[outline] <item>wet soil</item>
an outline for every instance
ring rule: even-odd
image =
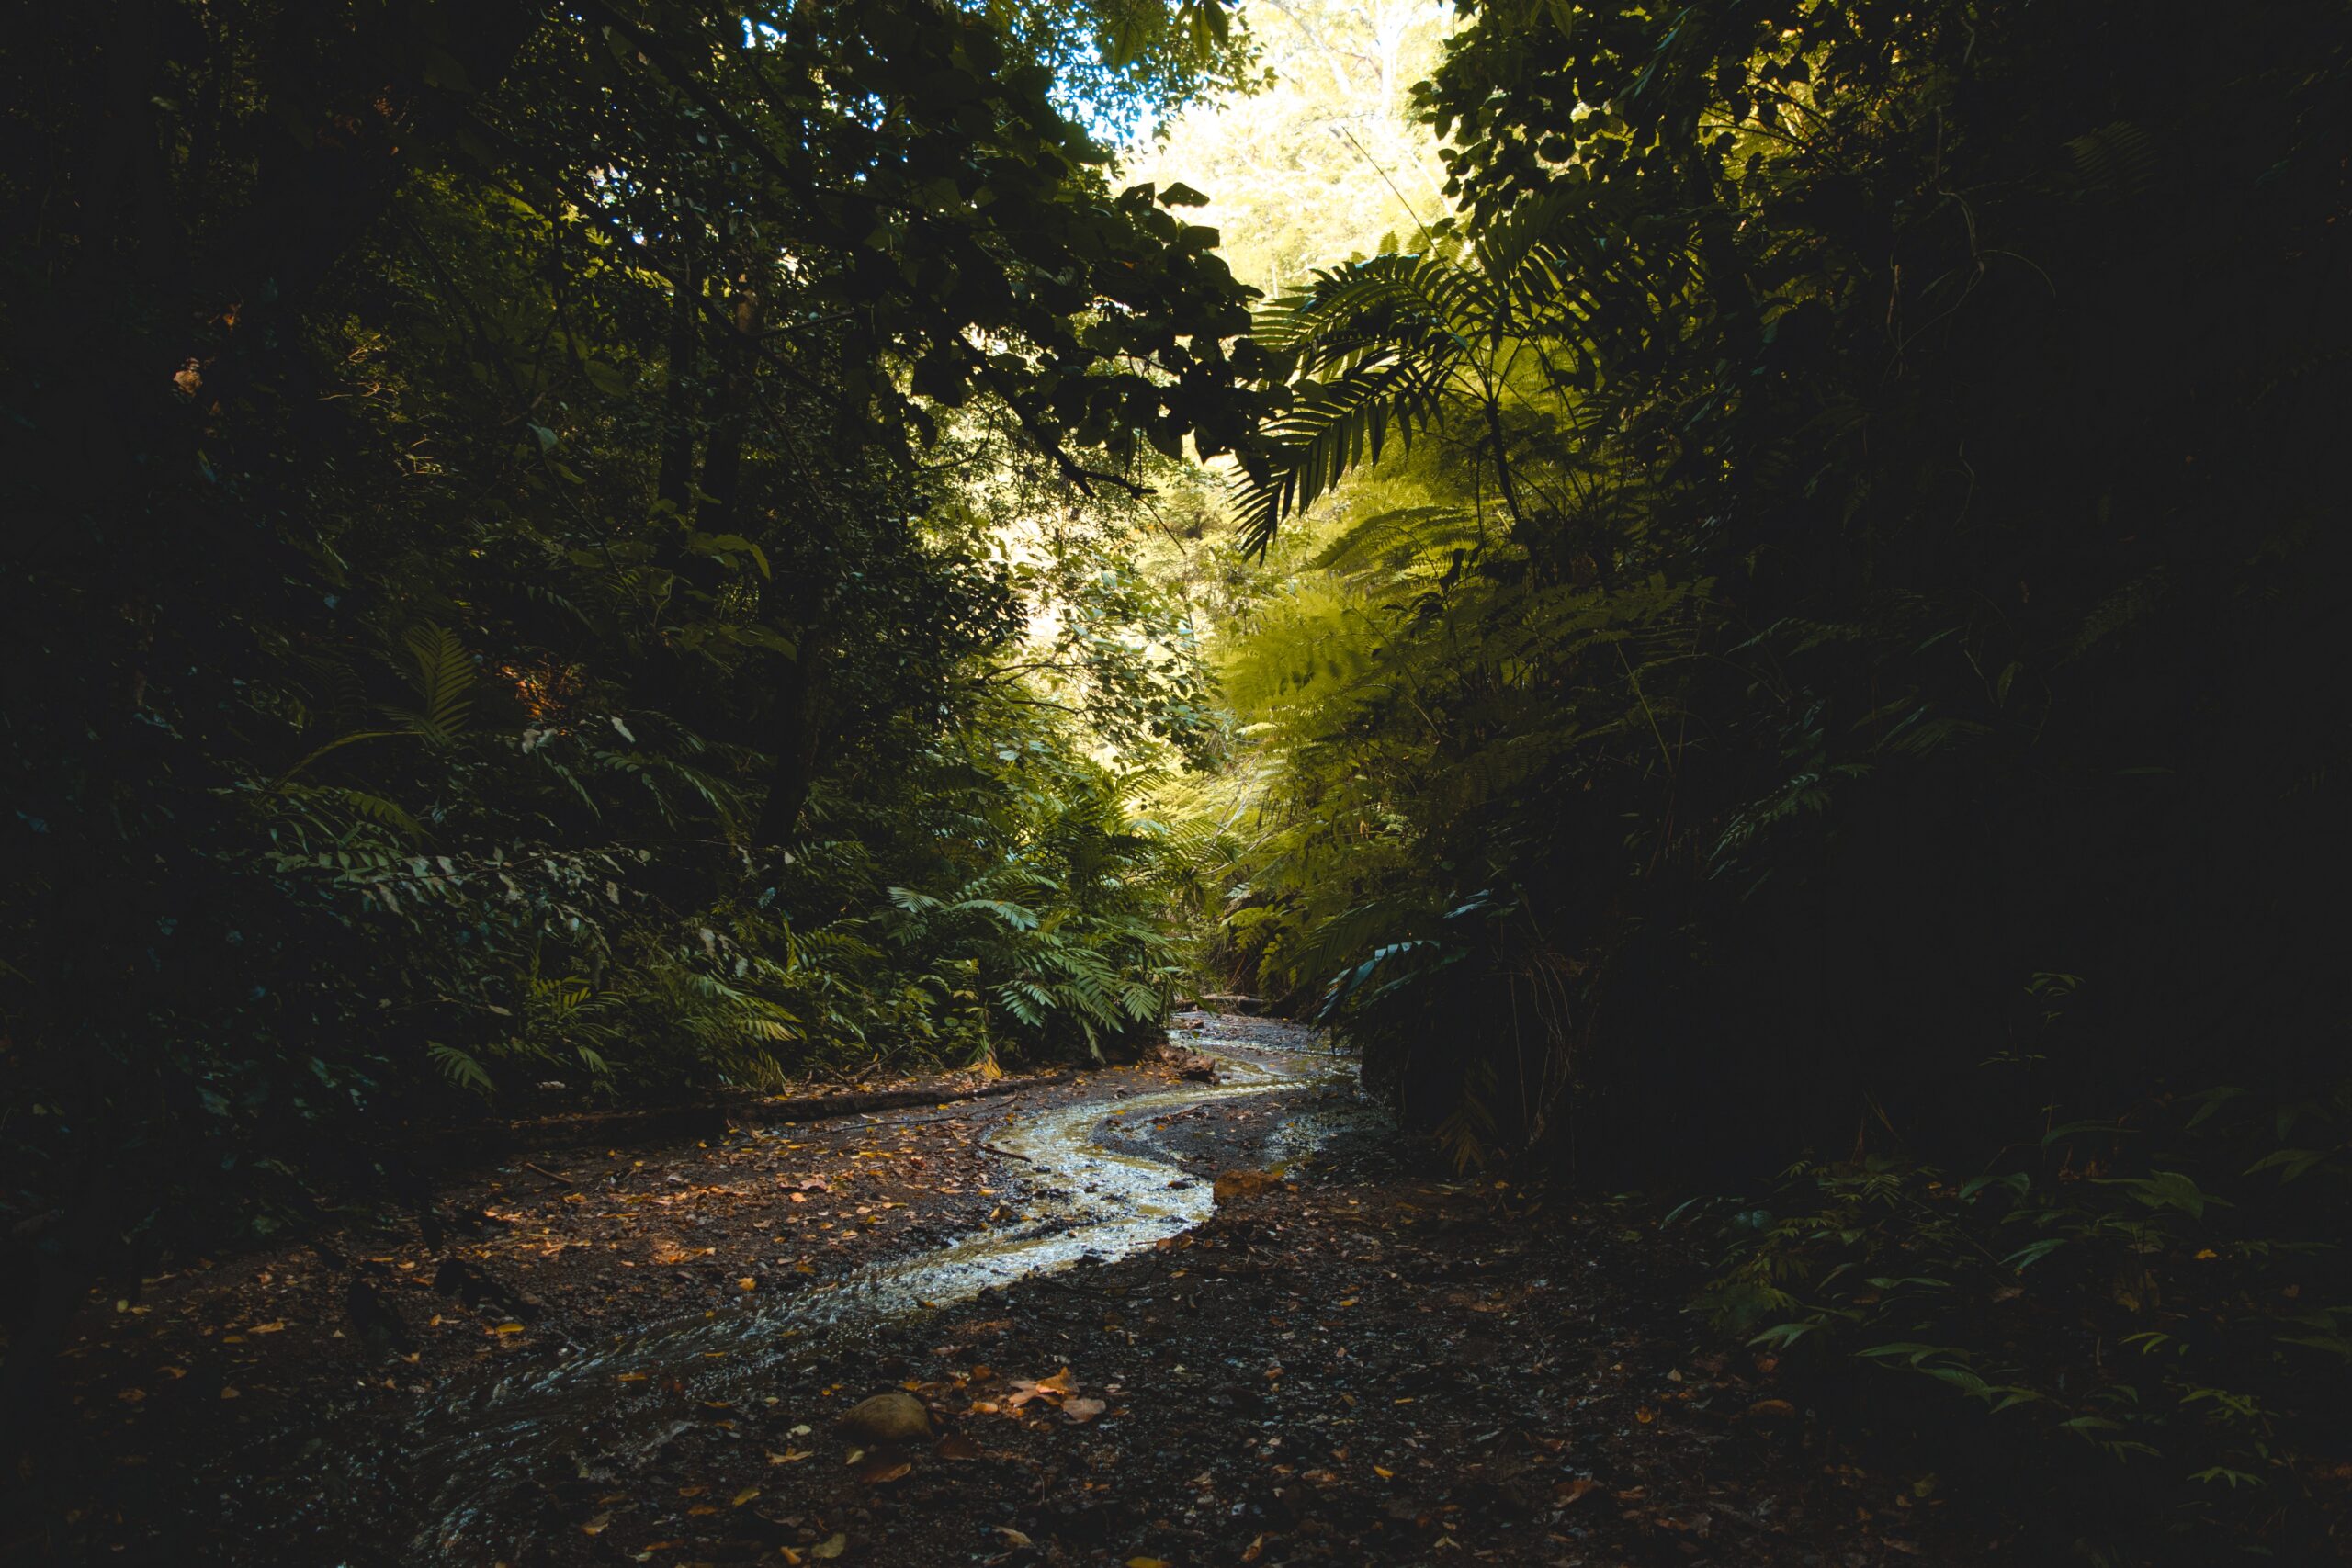
[[[1949,1517],[1939,1483],[1844,1453],[1777,1387],[1770,1359],[1706,1351],[1680,1311],[1690,1266],[1611,1210],[1548,1210],[1539,1197],[1452,1178],[1363,1106],[1343,1072],[1293,1025],[1230,1017],[1201,1020],[1223,1082],[1186,1078],[1184,1056],[1011,1098],[767,1130],[660,1150],[583,1150],[491,1172],[450,1194],[495,1221],[455,1251],[503,1293],[469,1305],[433,1283],[442,1266],[412,1235],[345,1238],[414,1341],[407,1349],[366,1334],[345,1304],[345,1277],[300,1249],[163,1280],[137,1308],[97,1303],[72,1363],[80,1438],[41,1508],[0,1537],[6,1561],[307,1563],[1435,1563],[1453,1558],[1546,1564],[1984,1562],[2003,1548]],[[839,1426],[861,1400],[908,1394],[926,1431],[892,1440]]]

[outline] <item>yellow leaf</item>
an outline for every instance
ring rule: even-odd
[[[1394,1472],[1376,1464],[1373,1468],[1375,1474],[1385,1480],[1394,1478]]]
[[[1166,1560],[1141,1556],[1128,1559],[1125,1568],[1172,1568]]]
[[[496,1335],[503,1336],[517,1335],[525,1332],[525,1325],[518,1322],[508,1321],[498,1325],[493,1331]]]
[[[241,1396],[239,1390],[232,1386],[225,1386],[221,1389],[220,1397],[223,1400],[234,1399]]]
[[[592,1537],[599,1535],[605,1531],[611,1522],[612,1516],[609,1510],[596,1516],[580,1526],[582,1532]]]
[[[812,1557],[822,1560],[836,1559],[842,1555],[848,1543],[846,1534],[838,1532],[823,1541],[809,1549],[808,1554]]]
[[[761,1495],[761,1489],[755,1486],[750,1486],[741,1490],[731,1498],[731,1506],[740,1507],[757,1497]]]
[[[648,1381],[649,1374],[642,1372],[631,1372],[618,1375],[616,1381],[623,1382],[637,1382]]]

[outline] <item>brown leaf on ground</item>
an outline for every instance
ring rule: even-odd
[[[1040,1380],[1015,1380],[1012,1392],[1002,1403],[1002,1408],[1009,1413],[1020,1411],[1027,1403],[1040,1399],[1057,1404],[1066,1396],[1075,1393],[1078,1385],[1068,1367],[1050,1377]]]
[[[1279,1185],[1281,1179],[1270,1171],[1238,1169],[1225,1171],[1216,1177],[1213,1189],[1214,1201],[1220,1206],[1259,1196]]]

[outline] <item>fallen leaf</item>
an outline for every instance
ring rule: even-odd
[[[287,1325],[283,1320],[262,1324],[254,1325],[245,1331],[250,1334],[259,1335],[277,1333],[283,1331]]]
[[[1588,1495],[1599,1489],[1600,1483],[1589,1478],[1577,1478],[1562,1483],[1557,1490],[1556,1500],[1562,1506],[1568,1506],[1579,1501]]]
[[[757,1497],[761,1495],[761,1488],[751,1485],[741,1490],[731,1498],[731,1506],[740,1507]]]
[[[1061,1407],[1066,1419],[1075,1424],[1088,1421],[1102,1414],[1107,1407],[1104,1400],[1073,1397],[1064,1401]]]
[[[1280,1178],[1269,1171],[1228,1170],[1218,1175],[1212,1183],[1213,1201],[1219,1206],[1258,1196],[1280,1184]]]
[[[220,1397],[223,1400],[234,1399],[241,1396],[240,1391],[232,1386],[223,1386]]]
[[[774,1465],[798,1462],[813,1457],[813,1450],[788,1450],[782,1453],[770,1452],[767,1456],[768,1463]]]
[[[496,1335],[503,1336],[517,1335],[525,1332],[525,1325],[518,1322],[508,1321],[498,1325],[493,1331]]]
[[[583,1534],[593,1537],[602,1534],[608,1527],[612,1518],[611,1511],[606,1511],[582,1524],[580,1528]]]
[[[1794,1407],[1787,1399],[1769,1398],[1754,1402],[1747,1407],[1747,1414],[1752,1416],[1785,1418],[1795,1415]]]
[[[622,1382],[637,1382],[648,1381],[650,1374],[643,1372],[620,1373],[616,1381]]]
[[[895,1482],[910,1473],[912,1467],[909,1461],[877,1458],[862,1467],[858,1472],[858,1479],[867,1485],[880,1485]]]
[[[836,1559],[842,1555],[848,1543],[846,1533],[838,1532],[810,1548],[808,1553],[811,1557],[822,1560]]]
[[[1043,1399],[1057,1402],[1064,1396],[1076,1393],[1078,1385],[1069,1368],[1065,1366],[1056,1374],[1041,1380],[1015,1380],[1014,1391],[1006,1403],[1007,1409],[1017,1410],[1031,1400]]]
[[[1160,1558],[1140,1557],[1128,1559],[1125,1568],[1171,1568],[1171,1564]]]
[[[994,1528],[1009,1546],[1015,1549],[1025,1549],[1034,1546],[1034,1540],[1023,1532],[1012,1527],[999,1526]]]
[[[939,1458],[954,1461],[976,1460],[981,1457],[981,1448],[970,1438],[959,1433],[951,1433],[941,1439],[936,1450]]]

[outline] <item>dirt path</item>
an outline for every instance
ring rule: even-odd
[[[413,1563],[986,1562],[1155,1563],[1422,1562],[1848,1564],[1984,1560],[1988,1543],[1944,1540],[1934,1478],[1871,1472],[1828,1450],[1771,1384],[1770,1363],[1698,1357],[1673,1306],[1683,1281],[1634,1232],[1601,1217],[1544,1213],[1509,1190],[1442,1179],[1379,1124],[1290,1025],[1198,1019],[1227,1059],[1219,1086],[1185,1081],[1174,1067],[1126,1069],[1005,1100],[736,1135],[713,1146],[611,1153],[492,1176],[468,1190],[503,1222],[459,1256],[506,1295],[466,1306],[430,1282],[440,1268],[412,1241],[369,1253],[391,1303],[414,1348],[369,1340],[335,1298],[340,1278],[300,1253],[166,1282],[142,1313],[100,1313],[78,1351],[76,1384],[91,1457],[46,1517],[8,1541],[29,1561]],[[902,1437],[840,1427],[861,1400],[895,1393]]]

